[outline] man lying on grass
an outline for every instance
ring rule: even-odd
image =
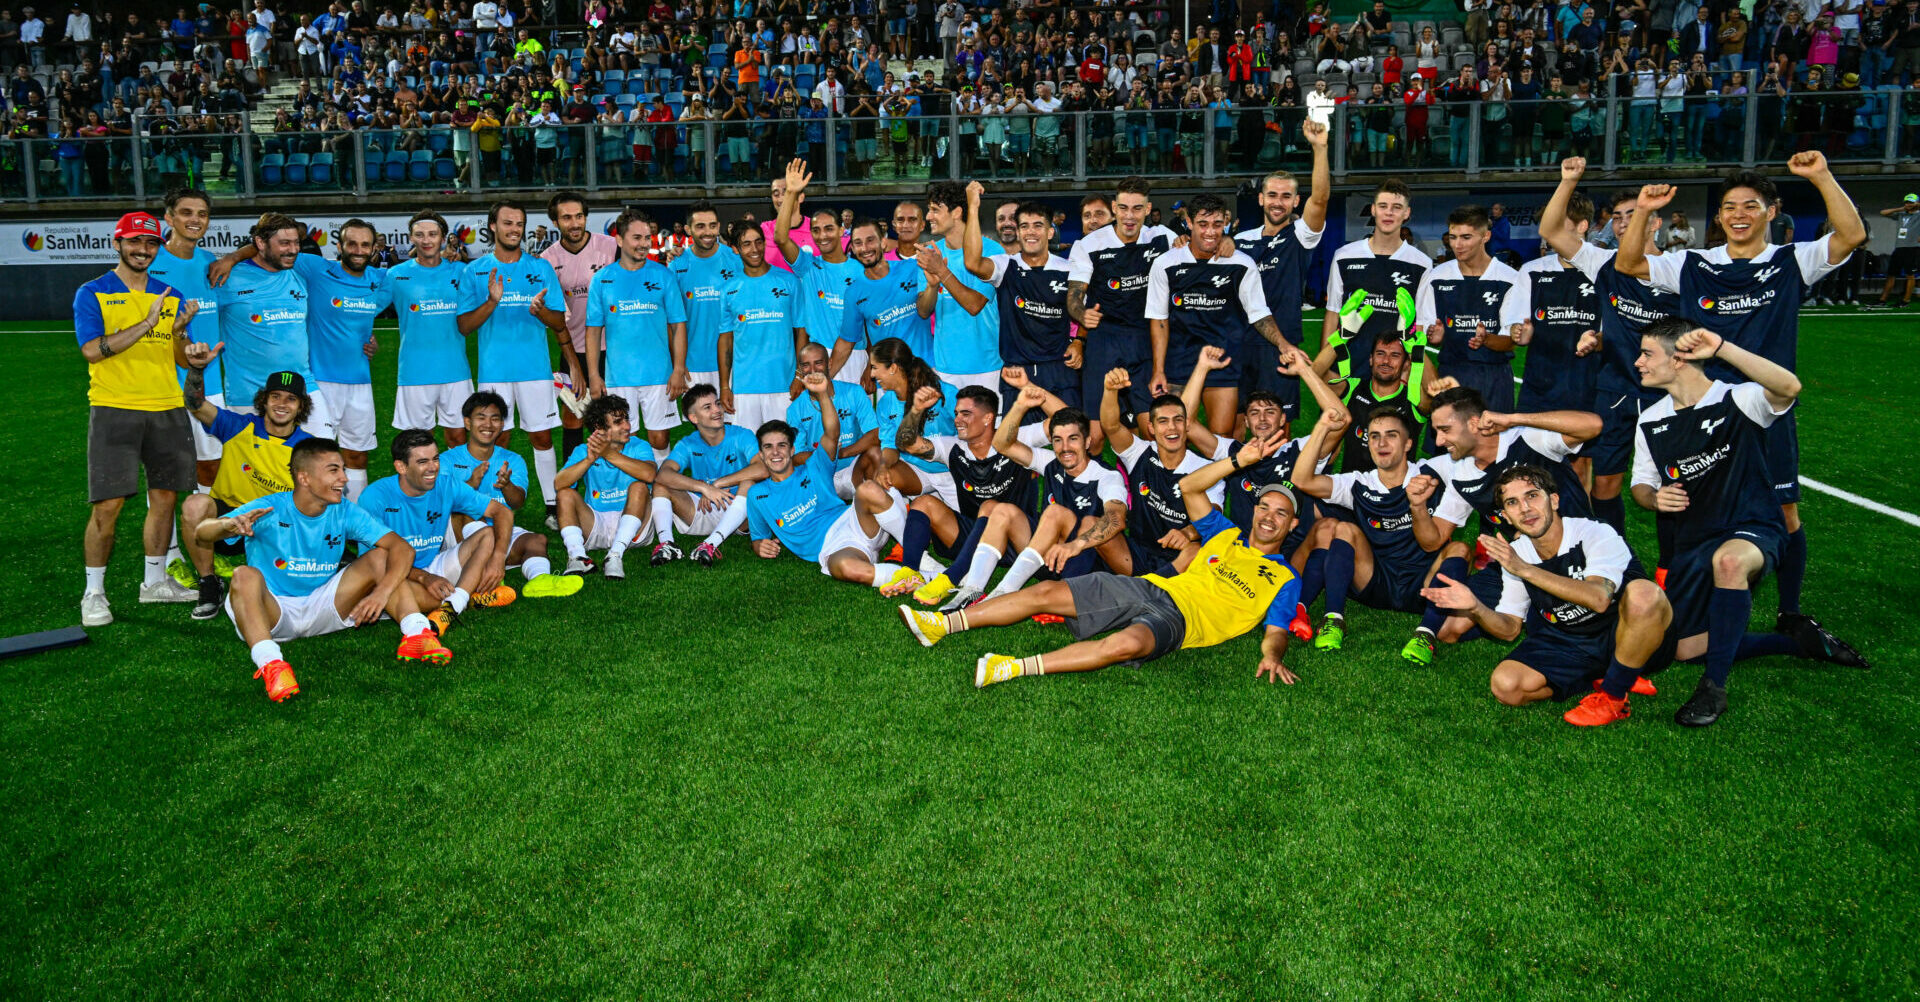
[[[1277,482],[1257,489],[1250,533],[1245,535],[1212,506],[1207,492],[1232,473],[1257,464],[1282,444],[1276,439],[1250,441],[1232,456],[1208,464],[1182,477],[1179,492],[1203,544],[1185,572],[1131,577],[1101,572],[1039,584],[948,614],[898,607],[910,632],[926,647],[951,634],[978,627],[1010,625],[1042,612],[1063,616],[1079,642],[1049,653],[1025,658],[989,653],[977,659],[975,681],[977,687],[1026,675],[1097,670],[1115,664],[1141,664],[1177,649],[1213,646],[1241,635],[1264,620],[1265,630],[1257,675],[1292,683],[1298,679],[1283,663],[1299,590],[1297,576],[1281,551],[1295,518],[1296,502],[1292,491]]]

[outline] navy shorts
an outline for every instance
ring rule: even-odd
[[[1249,334],[1236,360],[1240,362],[1239,402],[1243,408],[1253,391],[1265,390],[1280,399],[1283,410],[1291,422],[1299,417],[1301,390],[1298,378],[1284,375],[1278,371],[1279,349],[1263,337]]]
[[[1561,701],[1593,691],[1593,682],[1603,677],[1611,664],[1616,639],[1612,630],[1585,636],[1558,630],[1545,630],[1530,634],[1507,654],[1503,660],[1517,662],[1543,675],[1550,685],[1554,700]],[[1640,669],[1645,674],[1653,674],[1664,670],[1672,664],[1678,640],[1676,632],[1669,630],[1661,644]]]
[[[1638,393],[1603,388],[1596,391],[1593,409],[1604,421],[1601,434],[1583,447],[1580,453],[1592,459],[1594,477],[1626,475],[1630,470],[1640,409]]]
[[[1668,633],[1678,639],[1706,633],[1708,628],[1708,605],[1714,588],[1713,555],[1722,543],[1731,539],[1740,539],[1752,543],[1761,551],[1764,561],[1761,579],[1772,573],[1785,539],[1784,525],[1775,523],[1739,526],[1721,540],[1701,544],[1672,556],[1667,566],[1665,589],[1673,611],[1673,621]]]
[[[1110,344],[1098,347],[1100,340],[1097,336],[1088,342],[1082,368],[1079,373],[1081,381],[1081,398],[1089,414],[1097,420],[1099,407],[1104,395],[1105,374],[1114,367],[1123,366],[1128,369],[1132,385],[1118,394],[1122,421],[1130,425],[1134,424],[1136,415],[1144,409],[1151,398],[1152,363],[1150,353],[1134,358],[1125,357]]]
[[[1172,566],[1173,562],[1179,555],[1180,551],[1166,549],[1152,542],[1138,540],[1130,534],[1124,535],[1131,558],[1132,568],[1132,576],[1143,576],[1149,574],[1171,575],[1176,573]]]
[[[1427,602],[1420,594],[1432,560],[1432,554],[1422,554],[1418,562],[1397,566],[1381,561],[1377,552],[1373,574],[1366,587],[1351,596],[1357,601],[1372,608],[1406,612],[1424,612]]]
[[[1182,346],[1170,346],[1167,359],[1167,374],[1169,383],[1177,386],[1184,385],[1193,373],[1202,345],[1190,342]],[[1226,388],[1237,388],[1240,384],[1244,370],[1243,360],[1232,349],[1228,349],[1229,364],[1224,367],[1209,371],[1203,385],[1209,389]]]
[[[1066,583],[1075,604],[1075,614],[1066,621],[1077,640],[1088,640],[1100,634],[1138,624],[1146,626],[1153,635],[1154,647],[1146,657],[1126,664],[1137,664],[1156,659],[1180,647],[1184,640],[1186,629],[1184,617],[1168,591],[1140,578],[1098,572],[1067,579]]]
[[[1466,583],[1469,589],[1477,600],[1488,608],[1495,608],[1498,604],[1503,590],[1504,574],[1502,567],[1496,562],[1490,561],[1487,566],[1471,575]]]
[[[1515,397],[1514,371],[1511,363],[1492,363],[1470,362],[1451,365],[1441,364],[1440,375],[1456,378],[1462,386],[1474,389],[1481,394],[1489,409],[1502,413],[1512,413]]]
[[[1772,479],[1774,500],[1781,505],[1797,504],[1801,498],[1798,477],[1799,450],[1795,412],[1791,410],[1777,419],[1764,431],[1763,446],[1767,470]]]
[[[1016,363],[1030,381],[1058,397],[1068,406],[1088,410],[1083,402],[1083,370],[1070,369],[1062,360],[1038,363]],[[995,387],[1000,396],[1000,414],[1007,414],[1017,396],[1017,389],[1003,385]],[[1028,411],[1023,423],[1030,424],[1044,420],[1045,415],[1036,408]],[[1097,420],[1098,397],[1089,414]]]

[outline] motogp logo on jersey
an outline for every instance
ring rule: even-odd
[[[1056,280],[1048,282],[1048,287],[1049,291],[1055,294],[1064,294],[1067,290],[1066,283]]]
[[[1501,294],[1493,291],[1484,291],[1482,295],[1483,304],[1491,306],[1496,305],[1500,302]]]
[[[1595,287],[1591,284],[1583,281],[1578,287],[1577,294],[1584,297],[1594,295],[1596,291]]]
[[[1230,276],[1214,276],[1211,280],[1212,285],[1216,288],[1225,288],[1232,280]]]
[[[1396,273],[1391,276],[1392,284],[1403,287],[1411,285],[1413,282],[1412,276],[1402,273]]]
[[[1760,269],[1755,273],[1755,283],[1765,283],[1772,279],[1775,275],[1779,274],[1781,269],[1776,266],[1768,266]]]

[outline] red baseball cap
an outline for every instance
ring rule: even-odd
[[[143,212],[131,212],[122,216],[117,223],[112,236],[117,239],[136,237],[150,237],[156,240],[164,240],[159,220],[150,214]]]

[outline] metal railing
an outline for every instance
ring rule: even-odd
[[[1300,128],[1308,113],[1300,107],[1220,106],[1042,114],[950,112],[943,115],[722,119],[631,120],[608,113],[599,123],[536,126],[515,120],[473,129],[442,125],[345,131],[169,132],[164,122],[137,118],[135,134],[102,138],[11,138],[0,140],[0,198],[37,203],[85,199],[145,199],[185,185],[246,197],[336,192],[360,195],[411,190],[474,194],[567,186],[600,189],[695,188],[766,184],[793,158],[803,159],[827,187],[969,179],[1009,182],[1073,182],[1130,174],[1219,180],[1310,165],[1310,149]],[[1911,164],[1920,153],[1920,105],[1904,90],[1694,97],[1664,102],[1614,98],[1488,103],[1349,102],[1333,108],[1329,145],[1335,177],[1413,171],[1474,174],[1551,169],[1567,155],[1581,155],[1602,170],[1677,165],[1724,167],[1772,162],[1803,149],[1819,149],[1836,163]]]

